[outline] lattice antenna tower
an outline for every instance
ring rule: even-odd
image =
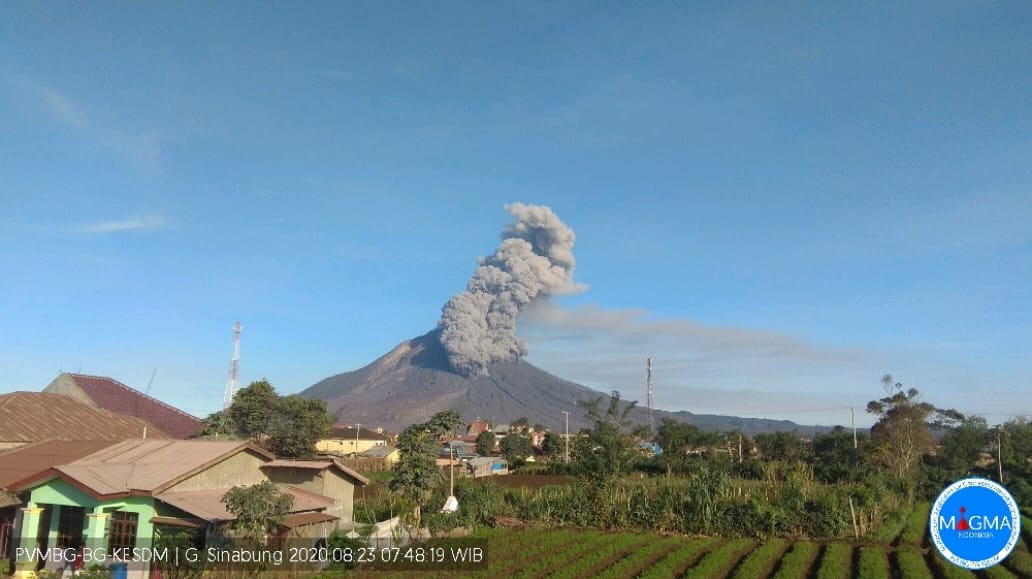
[[[239,369],[240,344],[240,336],[242,328],[241,324],[238,320],[233,326],[234,336],[234,342],[233,353],[224,395],[224,399],[223,410],[228,409],[232,403],[236,393],[239,389],[238,371]]]
[[[652,370],[652,358],[648,357],[646,363],[647,398],[650,432],[653,438],[655,437],[655,432],[653,412],[654,412],[653,399]]]

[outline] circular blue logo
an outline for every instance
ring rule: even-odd
[[[1004,486],[988,479],[970,478],[955,482],[943,489],[931,507],[929,524],[931,539],[936,548],[945,559],[958,566],[972,570],[983,569],[997,564],[1009,555],[1019,540],[1021,519],[1017,503]]]

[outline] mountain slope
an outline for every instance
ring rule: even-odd
[[[330,412],[343,421],[396,431],[411,424],[426,421],[437,412],[455,408],[466,421],[480,418],[495,424],[526,417],[532,425],[538,423],[561,432],[565,425],[563,411],[569,411],[569,428],[572,433],[587,425],[584,409],[578,406],[579,400],[591,400],[608,395],[562,379],[521,360],[492,364],[486,377],[467,378],[452,371],[436,330],[401,344],[388,353],[361,369],[328,377],[300,393],[302,397],[324,399]],[[741,430],[746,433],[786,430],[813,431],[815,427],[805,427],[786,421],[655,411],[655,422],[666,416],[697,425],[705,430]],[[629,417],[636,424],[647,424],[647,410],[638,406]],[[599,409],[604,411],[608,401],[606,397]]]

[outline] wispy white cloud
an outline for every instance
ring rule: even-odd
[[[139,216],[134,216],[123,219],[98,221],[75,228],[76,232],[92,234],[112,234],[117,233],[151,231],[169,228],[173,223],[165,216],[153,214]]]
[[[85,127],[87,123],[86,116],[80,107],[68,97],[59,93],[47,86],[23,77],[9,75],[4,78],[11,84],[24,91],[35,95],[46,110],[65,124],[78,129]]]
[[[7,90],[19,96],[21,100],[28,101],[30,107],[38,109],[68,128],[79,132],[116,155],[130,161],[141,170],[154,171],[160,167],[162,135],[156,131],[133,131],[97,120],[99,115],[89,113],[88,108],[68,95],[45,83],[7,71],[0,78]]]
[[[535,303],[521,319],[521,333],[528,341],[531,362],[563,377],[603,391],[614,389],[624,392],[626,398],[644,401],[644,358],[653,356],[657,380],[656,406],[663,409],[747,416],[785,417],[808,424],[840,419],[841,409],[860,405],[871,396],[853,386],[875,380],[867,375],[880,369],[875,353],[857,347],[848,348],[819,345],[792,334],[760,329],[714,326],[687,319],[658,319],[639,309],[610,310],[592,306],[564,309],[545,303]]]
[[[612,341],[651,341],[674,340],[683,348],[710,355],[734,355],[743,357],[790,360],[803,363],[838,363],[857,359],[857,353],[816,346],[801,338],[788,334],[765,330],[705,325],[688,319],[652,319],[645,310],[637,309],[612,310],[589,306],[572,309],[561,309],[547,302],[538,302],[527,310],[524,319],[532,329],[545,330],[538,335],[545,341],[560,342],[585,339],[589,336]]]

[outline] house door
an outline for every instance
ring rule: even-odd
[[[70,548],[78,548],[82,546],[83,542],[83,531],[85,520],[85,507],[60,506],[58,529],[56,546],[63,549]]]
[[[0,558],[4,558],[13,559],[14,550],[13,539],[13,528],[15,513],[14,507],[9,509],[0,509]]]

